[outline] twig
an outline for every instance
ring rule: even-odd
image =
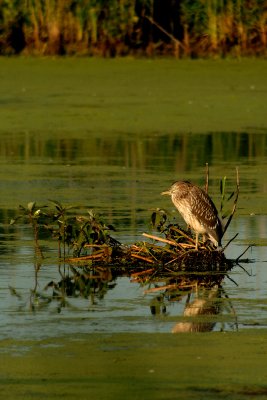
[[[179,259],[184,256],[184,252],[183,254],[181,254],[173,259],[164,264],[164,267],[166,267],[166,266],[171,264],[178,260]]]
[[[224,252],[224,251],[228,246],[238,235],[238,232],[234,237],[230,239],[226,245],[225,245],[221,251]]]
[[[225,190],[226,176],[224,176],[224,178],[220,180],[220,190],[221,198],[220,211],[222,214],[223,207],[225,196]]]
[[[97,259],[101,258],[105,255],[104,252],[101,251],[101,252],[90,255],[79,257],[69,258],[64,261],[69,262],[76,262],[89,260],[93,259]]]
[[[186,49],[182,42],[181,42],[171,34],[167,31],[152,18],[147,16],[144,17],[150,22],[150,23],[154,25],[165,34],[178,45],[186,51]]]
[[[190,248],[188,249],[192,248],[195,249],[195,244],[181,243],[180,242],[180,246],[184,249]]]
[[[246,272],[247,275],[251,277],[253,275],[249,273],[243,266],[238,263],[235,264],[240,268],[245,272]]]
[[[150,259],[143,256],[141,256],[137,254],[131,254],[131,258],[132,257],[139,259],[140,259],[149,263],[154,263],[154,261]]]
[[[239,174],[238,167],[236,167],[236,194],[234,202],[232,211],[224,228],[223,237],[228,227],[229,226],[234,215],[236,210],[237,204],[239,193]]]
[[[131,274],[131,278],[136,278],[143,275],[149,274],[153,272],[154,272],[154,268],[149,269],[147,270],[134,273]]]
[[[236,281],[235,283],[235,280],[231,278],[227,273],[226,276],[230,281],[232,281],[237,287],[238,285]]]
[[[205,190],[208,195],[209,181],[209,166],[207,162],[206,164],[206,179]]]
[[[143,292],[146,294],[151,293],[163,290],[172,289],[176,289],[180,286],[177,284],[172,284],[168,285],[162,286],[156,288],[148,289]]]
[[[172,226],[171,225],[170,230],[173,230],[179,233],[184,237],[195,245],[195,241],[189,236],[186,233],[182,231],[179,228]]]
[[[239,255],[239,256],[235,261],[238,265],[238,262],[242,256],[246,253],[248,249],[252,247],[252,245],[249,245],[244,251],[243,253]]]
[[[101,245],[97,244],[85,244],[84,247],[90,247],[94,248],[98,247],[99,248],[108,247],[107,244],[99,244]]]
[[[169,240],[157,237],[157,236],[152,235],[144,233],[142,235],[151,239],[153,239],[161,242],[166,243],[179,247],[181,247],[180,244],[174,241]]]

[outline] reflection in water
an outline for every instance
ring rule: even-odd
[[[109,290],[113,289],[116,285],[110,269],[105,268],[96,270],[88,268],[84,268],[80,271],[73,267],[68,267],[66,272],[64,267],[62,273],[62,267],[59,267],[59,272],[61,279],[58,281],[49,281],[42,292],[37,290],[38,285],[37,270],[35,288],[31,291],[30,306],[31,311],[35,311],[48,305],[52,301],[57,301],[57,311],[61,312],[62,308],[68,308],[68,298],[77,298],[79,297],[90,300],[91,305],[95,305],[95,299],[103,299]]]
[[[260,282],[265,283],[264,270],[260,270],[257,278],[255,274],[249,276],[241,269],[235,269],[233,278],[241,284],[237,286],[230,280],[224,279],[223,286],[229,298],[221,288],[215,287],[210,292],[199,287],[198,291],[188,289],[182,290],[170,290],[156,296],[150,301],[150,295],[143,296],[144,287],[130,282],[129,277],[117,278],[107,269],[95,269],[66,265],[56,266],[57,257],[53,256],[36,263],[32,258],[32,240],[22,244],[20,239],[12,248],[14,253],[13,257],[15,265],[2,264],[1,275],[2,289],[0,293],[1,303],[2,321],[7,328],[2,328],[2,334],[12,337],[20,332],[23,337],[25,331],[32,337],[45,337],[53,333],[57,335],[73,332],[117,331],[146,332],[161,331],[165,332],[178,331],[231,330],[236,328],[236,316],[231,306],[230,297],[233,304],[241,326],[258,323],[262,327],[266,322],[266,314],[264,313],[266,288]],[[4,286],[13,286],[12,296],[4,295]],[[13,263],[11,254],[7,257]],[[240,247],[238,248],[237,257],[240,253]],[[52,328],[56,322],[56,329]],[[55,314],[59,315],[56,320]],[[9,323],[9,314],[11,318]]]
[[[69,301],[71,299],[80,298],[89,300],[90,304],[92,305],[96,304],[96,300],[100,300],[104,298],[109,290],[116,288],[116,279],[112,275],[111,270],[106,268],[101,271],[100,269],[96,270],[89,268],[84,268],[80,270],[73,267],[65,267],[59,266],[58,271],[60,278],[59,280],[50,280],[42,290],[38,278],[41,267],[39,263],[35,265],[35,275],[33,285],[29,290],[30,296],[23,298],[23,295],[16,288],[9,286],[10,293],[20,301],[20,305],[19,308],[23,307],[31,312],[38,312],[43,311],[48,308],[51,303],[56,303],[57,312],[59,313],[64,309],[71,311],[71,307]]]
[[[222,296],[223,292],[222,288],[217,286],[217,285],[210,289],[203,289],[196,293],[194,300],[190,301],[190,294],[187,299],[186,305],[183,313],[184,317],[188,317],[189,321],[180,322],[175,325],[172,330],[173,333],[188,332],[205,332],[213,330],[217,322],[214,317],[223,313],[225,306],[224,302],[222,300]],[[232,311],[233,315],[234,313],[233,309]],[[237,328],[237,323],[235,323],[235,324]],[[237,317],[234,315],[235,319]],[[223,330],[223,327],[220,329]]]
[[[145,137],[141,135],[133,139],[131,135],[123,134],[111,137],[97,137],[90,135],[86,138],[76,138],[68,137],[53,139],[28,133],[13,135],[4,135],[1,139],[0,158],[8,162],[28,164],[44,162],[48,163],[79,164],[102,165],[103,159],[109,165],[118,165],[126,167],[146,169],[154,166],[161,166],[165,169],[170,169],[174,171],[189,171],[202,166],[207,162],[211,165],[225,161],[229,162],[239,160],[250,160],[254,163],[267,156],[267,133],[227,132],[215,132],[217,133],[197,134],[191,135],[187,133],[181,134],[172,134],[152,135]]]
[[[172,333],[193,332],[206,332],[214,330],[215,326],[220,324],[221,328],[220,329],[221,331],[225,330],[225,317],[222,318],[224,311],[231,316],[231,322],[228,321],[228,326],[232,329],[237,329],[238,327],[236,313],[232,306],[229,298],[226,294],[222,287],[218,285],[214,285],[213,287],[209,288],[202,287],[192,288],[183,292],[181,290],[177,290],[177,292],[168,290],[162,295],[158,295],[150,302],[150,310],[152,315],[167,315],[168,305],[172,304],[175,302],[181,302],[185,296],[186,300],[182,316],[176,316],[181,320],[172,327]]]
[[[41,269],[41,263],[36,263],[34,267],[35,274],[33,287],[30,291],[30,295],[28,300],[23,297],[16,288],[10,287],[10,293],[17,298],[20,304],[18,308],[24,307],[32,313],[38,313],[47,310],[51,303],[56,303],[57,314],[65,310],[71,312],[73,311],[70,300],[80,298],[87,300],[89,309],[105,298],[111,290],[115,289],[117,285],[116,281],[117,277],[112,268],[102,268],[84,267],[80,268],[71,266],[59,266],[58,270],[59,280],[52,280],[48,282],[42,290],[39,290],[41,286],[38,281],[38,276]],[[168,307],[172,306],[175,302],[181,302],[184,297],[186,298],[184,310],[181,315],[177,315],[177,318],[182,320],[174,325],[171,330],[173,333],[188,332],[204,332],[213,330],[216,324],[221,324],[221,330],[226,329],[223,321],[218,320],[218,316],[222,316],[225,310],[229,313],[234,321],[230,323],[231,329],[237,328],[236,316],[229,299],[220,285],[215,285],[211,288],[207,288],[203,286],[182,289],[179,287],[165,290],[163,294],[156,296],[150,303],[150,311],[153,316],[164,315],[168,318]]]

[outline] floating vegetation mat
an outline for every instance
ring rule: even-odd
[[[196,251],[194,242],[190,231],[185,232],[177,225],[170,225],[166,229],[168,239],[161,237],[147,234],[143,234],[148,240],[130,245],[123,245],[111,238],[109,244],[97,245],[98,244],[84,245],[91,253],[84,256],[68,258],[64,260],[77,268],[92,268],[101,275],[105,269],[109,269],[113,276],[120,276],[127,275],[132,277],[136,281],[146,285],[150,281],[168,281],[170,285],[181,286],[195,285],[197,283],[209,286],[220,283],[227,272],[234,266],[235,262],[227,260],[222,250],[217,250],[210,244],[202,244]]]

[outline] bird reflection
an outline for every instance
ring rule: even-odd
[[[172,333],[189,332],[205,332],[212,331],[216,325],[216,321],[213,319],[200,320],[196,318],[199,316],[214,316],[220,314],[222,310],[222,303],[220,300],[220,291],[217,285],[210,290],[205,290],[202,297],[197,297],[192,301],[190,303],[190,294],[188,297],[185,308],[183,314],[184,317],[188,317],[192,320],[178,323],[172,328]]]
[[[183,313],[183,321],[176,323],[171,330],[172,333],[193,332],[208,332],[213,330],[218,322],[217,316],[221,315],[225,311],[229,312],[234,317],[234,321],[230,323],[237,329],[237,324],[235,312],[227,295],[219,285],[215,285],[211,288],[202,288],[194,292],[193,290],[189,293],[187,292],[186,297],[187,297]],[[158,295],[151,301],[150,306],[151,315],[168,315],[167,308],[167,301],[172,302],[180,302],[185,295],[180,293],[176,294],[173,292],[165,292],[164,294]],[[222,321],[221,331],[224,326]]]

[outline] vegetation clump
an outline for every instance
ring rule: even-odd
[[[58,246],[58,260],[60,265],[68,265],[72,274],[66,274],[60,283],[50,282],[47,287],[53,287],[55,293],[64,286],[66,292],[74,294],[77,290],[81,291],[83,287],[85,295],[88,287],[92,287],[92,282],[110,281],[119,276],[131,276],[133,280],[145,284],[157,282],[164,282],[164,287],[176,287],[182,288],[197,285],[208,287],[221,284],[222,280],[236,263],[225,258],[224,250],[231,241],[222,249],[216,249],[211,242],[200,242],[199,250],[195,250],[195,242],[190,229],[184,230],[177,223],[173,223],[169,220],[166,212],[161,209],[154,210],[151,216],[151,224],[157,234],[142,234],[147,240],[128,245],[121,243],[111,235],[114,227],[107,224],[91,210],[83,210],[82,215],[80,207],[65,207],[57,201],[52,200],[49,205],[39,206],[33,202],[19,208],[19,215],[11,221],[12,224],[21,219],[26,219],[32,228],[34,237],[37,270],[39,268],[44,257],[40,239],[43,232],[48,232],[50,237],[57,240]],[[221,181],[221,210],[222,218],[228,218],[224,228],[225,233],[235,212],[239,190],[238,170],[236,191],[231,193],[226,200],[225,189],[225,179]],[[234,198],[233,207],[230,214],[223,215],[224,201]],[[206,190],[208,190],[208,169],[206,179]]]

